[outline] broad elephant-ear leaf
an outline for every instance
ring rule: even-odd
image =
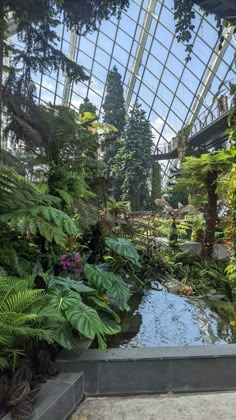
[[[57,333],[55,338],[56,342],[62,346],[64,348],[68,350],[71,350],[79,347],[79,343],[80,341],[79,337],[75,337],[72,332],[71,328],[68,322],[65,322],[59,330],[57,330]]]
[[[104,312],[99,312],[99,315],[101,319],[103,326],[103,331],[105,335],[113,335],[117,334],[121,332],[121,328],[119,323],[110,317],[108,316],[110,315]]]
[[[106,245],[114,252],[125,259],[131,262],[134,266],[139,266],[139,255],[132,243],[125,239],[115,238],[106,238],[105,241]]]
[[[99,348],[99,350],[105,350],[107,347],[107,345],[103,335],[99,333],[98,332],[97,336]]]
[[[50,286],[60,286],[68,290],[73,290],[79,293],[90,293],[94,292],[94,289],[91,288],[86,285],[81,281],[79,281],[72,279],[69,277],[64,278],[62,277],[54,277],[49,283]]]
[[[112,316],[117,323],[119,323],[120,322],[120,318],[117,314],[117,313],[112,310],[108,305],[107,303],[93,296],[90,296],[89,299],[90,300],[100,309],[106,312]]]
[[[86,337],[92,340],[94,339],[96,334],[103,333],[103,328],[101,320],[98,315],[95,309],[88,306],[81,302],[73,307],[69,308],[65,311],[65,315],[68,321],[72,326],[74,328],[81,334]]]
[[[81,297],[79,293],[78,292],[68,291],[58,287],[58,288],[53,287],[53,288],[48,289],[49,305],[50,305],[58,310],[63,311],[64,311],[70,307],[79,304],[81,301]]]
[[[111,280],[109,276],[110,273],[107,272],[103,270],[97,266],[88,264],[85,264],[84,268],[84,272],[87,279],[89,283],[90,284],[98,289],[101,289],[106,290],[110,288],[112,284]]]
[[[113,273],[109,273],[112,275],[113,281],[112,287],[107,291],[108,294],[111,298],[115,306],[119,309],[123,311],[124,310],[129,310],[128,301],[130,297],[130,291],[128,286],[123,280],[120,276],[114,275]]]

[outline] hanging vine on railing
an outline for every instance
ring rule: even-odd
[[[177,148],[178,156],[181,164],[187,153],[187,151],[189,147],[189,138],[192,126],[192,124],[189,124],[184,127],[178,132],[176,136],[177,144]]]
[[[230,143],[230,144],[235,146],[236,142],[236,84],[229,83],[230,91],[230,95],[234,96],[233,97],[233,100],[232,107],[228,115],[228,127],[229,125],[228,132],[228,139]]]

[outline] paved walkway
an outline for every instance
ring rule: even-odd
[[[126,398],[87,398],[72,418],[74,420],[236,420],[236,392],[197,394],[173,395],[173,394],[157,396],[142,396]]]

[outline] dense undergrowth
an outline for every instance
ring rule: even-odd
[[[220,310],[230,312],[231,325],[236,326],[236,311],[226,306],[234,300],[236,283],[235,268],[236,195],[235,126],[229,128],[230,148],[197,158],[184,158],[181,173],[171,191],[161,191],[160,165],[153,165],[152,156],[154,147],[151,125],[137,102],[130,113],[126,115],[121,77],[116,67],[109,72],[103,122],[99,121],[95,106],[86,98],[78,112],[63,105],[38,105],[33,74],[55,71],[66,74],[70,83],[89,79],[83,67],[70,60],[56,48],[58,38],[53,29],[63,16],[68,30],[78,21],[78,31],[83,34],[95,29],[102,19],[119,14],[130,3],[125,0],[111,0],[92,8],[94,1],[84,2],[86,7],[73,7],[74,2],[52,1],[46,8],[41,1],[35,11],[30,1],[18,2],[4,0],[0,18],[0,68],[0,243],[0,409],[11,410],[13,419],[24,420],[33,417],[33,403],[42,390],[42,382],[58,372],[56,357],[62,349],[72,350],[92,344],[97,348],[105,350],[108,337],[120,332],[122,317],[128,309],[131,295],[152,286],[155,279],[170,288],[170,282],[177,284],[175,292],[190,296],[205,296],[220,303]],[[18,23],[17,38],[26,45],[24,51],[7,44],[7,21],[9,9]],[[194,241],[202,243],[203,254],[195,258],[182,251],[181,242]],[[223,262],[213,261],[213,246],[223,241],[229,248],[229,254]],[[169,198],[173,205],[184,199],[183,208],[172,208],[163,197]],[[12,61],[8,68],[2,62],[10,49]],[[2,134],[10,143],[10,150],[2,150]],[[2,109],[7,118],[2,130]],[[3,69],[7,75],[3,82]],[[145,215],[146,210],[152,213]]]

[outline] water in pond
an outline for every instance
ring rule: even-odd
[[[231,343],[236,342],[235,335],[229,321],[229,317],[224,312],[216,309],[216,303],[204,298],[179,296],[168,292],[163,289],[162,291],[150,290],[146,291],[143,295],[135,295],[131,301],[131,312],[127,313],[124,318],[122,324],[122,333],[113,337],[108,345],[111,347],[120,347],[124,348],[133,347],[181,346]],[[225,305],[232,305],[229,302]]]

